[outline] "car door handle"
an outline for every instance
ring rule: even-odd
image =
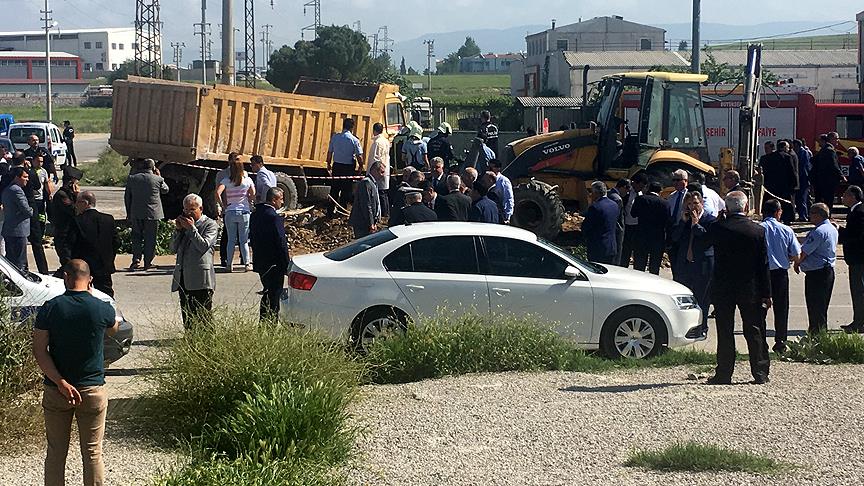
[[[492,290],[497,294],[500,296],[503,296],[510,293],[511,291],[510,289],[502,288],[493,288]]]
[[[420,285],[411,284],[407,284],[406,287],[413,292],[414,291],[424,290],[425,288],[424,286]]]

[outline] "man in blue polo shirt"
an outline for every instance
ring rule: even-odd
[[[763,226],[765,230],[766,243],[772,295],[775,333],[775,343],[772,349],[778,353],[786,352],[786,342],[788,338],[789,292],[789,284],[788,271],[791,262],[796,262],[801,251],[801,247],[792,229],[788,226],[780,222],[783,210],[780,202],[774,199],[764,201],[762,205]]]
[[[799,260],[795,265],[795,272],[805,271],[805,298],[809,322],[808,333],[813,336],[827,329],[827,322],[828,310],[835,280],[834,266],[836,261],[836,249],[838,241],[838,231],[830,220],[830,211],[827,205],[823,203],[816,203],[811,206],[809,213],[810,222],[816,226],[810,231],[802,246]]]
[[[72,259],[64,267],[65,293],[46,302],[37,315],[33,337],[33,351],[39,366],[45,375],[42,404],[48,445],[44,469],[46,485],[65,485],[65,468],[73,415],[77,420],[83,463],[83,481],[85,485],[104,485],[104,466],[102,458],[102,444],[108,399],[105,389],[104,352],[104,335],[117,333],[118,325],[115,312],[111,305],[91,295],[92,280],[87,263],[79,259]]]
[[[357,169],[359,165],[359,172],[363,172],[363,153],[360,141],[351,133],[355,126],[354,119],[346,118],[343,122],[343,132],[333,135],[329,145],[327,157],[327,172],[334,177],[348,177],[357,175]],[[327,215],[331,218],[335,211],[335,201],[344,208],[352,198],[352,186],[353,180],[349,178],[335,179],[331,181],[331,190],[330,194],[331,200],[328,204]]]

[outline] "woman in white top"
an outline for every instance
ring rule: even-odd
[[[218,183],[216,198],[223,217],[227,235],[227,253],[226,262],[228,272],[232,271],[235,245],[240,245],[241,263],[248,272],[252,266],[249,257],[248,241],[250,214],[254,204],[255,194],[254,183],[245,171],[237,153],[232,152],[229,156],[229,176]],[[224,191],[228,207],[222,208],[223,201],[222,196]]]

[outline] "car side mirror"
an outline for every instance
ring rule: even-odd
[[[579,278],[583,275],[582,274],[578,269],[571,265],[569,265],[565,268],[564,272],[564,276],[568,278],[569,279]]]

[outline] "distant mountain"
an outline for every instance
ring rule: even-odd
[[[529,33],[537,33],[549,27],[546,25],[525,25],[504,29],[467,30],[443,33],[431,33],[412,39],[395,42],[393,59],[397,67],[404,55],[407,66],[412,66],[421,73],[427,65],[425,39],[435,39],[435,59],[442,59],[459,48],[467,36],[473,37],[483,52],[491,52],[500,53],[525,51],[525,36]],[[722,44],[732,40],[782,35],[803,31],[837,23],[842,21],[790,21],[786,22],[773,22],[751,25],[737,25],[703,22],[701,26],[701,39],[716,44]],[[691,40],[691,23],[676,23],[656,25],[667,31],[666,39],[672,42],[675,49],[680,40]],[[802,36],[845,32],[849,28],[854,28],[854,22],[839,27],[798,34]]]
[[[434,50],[436,59],[442,59],[452,52],[458,50],[464,42],[466,36],[472,36],[483,53],[492,52],[498,53],[517,52],[526,50],[525,40],[526,34],[539,32],[547,27],[543,25],[525,25],[504,29],[488,29],[470,30],[442,33],[431,33],[412,39],[396,42],[394,46],[393,60],[397,66],[404,55],[407,66],[413,66],[419,72],[423,72],[427,65],[427,49],[423,42],[424,40],[431,39],[435,41]]]

